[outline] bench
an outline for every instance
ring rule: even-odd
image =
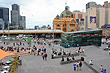
[[[68,57],[70,55],[56,55],[58,56],[53,56],[53,58],[52,59],[65,57]],[[79,56],[79,53],[74,53],[76,54],[71,54],[70,57],[75,56]]]
[[[88,64],[88,63],[84,61],[83,63],[96,73],[100,73],[94,68],[92,68],[94,67]]]
[[[66,61],[61,61],[60,63],[61,65],[70,63],[82,61],[81,59],[76,59],[78,60],[74,60]]]

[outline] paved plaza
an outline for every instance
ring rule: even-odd
[[[46,61],[42,59],[42,56],[32,55],[23,56],[21,57],[22,63],[22,65],[18,66],[18,73],[95,73],[92,70],[83,63],[82,70],[76,71],[73,70],[73,66],[72,64],[74,63],[66,64],[62,65],[60,64],[61,58],[53,59],[51,59],[52,49],[52,47],[50,47],[47,45],[43,46],[47,49],[48,59]],[[101,63],[105,69],[106,69],[108,73],[110,73],[110,64],[109,66],[110,62],[110,54],[109,56],[108,51],[106,51],[102,50],[106,47],[108,46],[106,44],[102,44],[102,46],[100,47],[90,46],[86,46],[80,47],[83,49],[84,47],[85,53],[83,54],[86,54],[82,57],[84,57],[85,62],[88,62],[88,64],[91,59],[93,60],[93,65],[94,63],[93,67],[100,72],[99,70]],[[65,48],[64,48],[59,45],[54,45],[54,48],[58,50],[59,52],[61,47],[63,49],[66,51],[72,51],[73,54],[77,49],[78,51],[78,48],[77,47]],[[32,45],[36,45],[37,48],[41,48],[42,45],[34,44],[32,41]],[[83,56],[80,55],[81,56],[75,56],[75,59],[79,59]],[[28,47],[28,45],[26,42],[24,47],[26,47],[24,48]],[[10,44],[11,46],[12,41]],[[3,43],[0,44],[3,45]],[[65,60],[66,62],[66,57]],[[22,47],[21,45],[20,47]]]

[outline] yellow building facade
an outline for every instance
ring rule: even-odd
[[[68,32],[72,32],[76,31],[77,27],[76,23],[77,25],[77,23],[75,19],[74,17],[73,19],[73,13],[71,11],[70,12],[66,6],[65,9],[60,15],[61,16],[57,15],[54,19],[53,24],[53,28],[56,29],[63,30],[61,31]]]

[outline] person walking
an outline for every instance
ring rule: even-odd
[[[34,49],[34,57],[36,53],[36,52]]]
[[[103,72],[103,73],[107,73],[105,68]]]
[[[75,61],[73,65],[74,67],[74,71],[76,71],[76,63]]]
[[[47,53],[45,53],[45,60],[47,60]]]
[[[42,57],[44,61],[45,56],[44,53],[42,56]]]
[[[82,68],[82,62],[80,60],[79,65],[81,71]]]
[[[78,72],[79,66],[79,62],[76,63],[77,70]]]
[[[100,68],[99,68],[102,73],[103,71],[103,66],[101,64]]]

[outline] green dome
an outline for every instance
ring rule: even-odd
[[[64,11],[60,14],[61,19],[62,18],[67,17],[72,17],[73,19],[73,15],[71,11],[66,10]]]
[[[64,11],[60,14],[60,18],[68,17],[71,18],[69,17],[73,18],[73,14],[70,10],[69,12],[69,6],[66,6]]]
[[[69,12],[69,8],[70,7],[66,6],[64,11],[60,14],[60,16],[58,15],[57,14],[56,19],[60,19],[66,17],[73,18],[73,14],[70,10]]]

